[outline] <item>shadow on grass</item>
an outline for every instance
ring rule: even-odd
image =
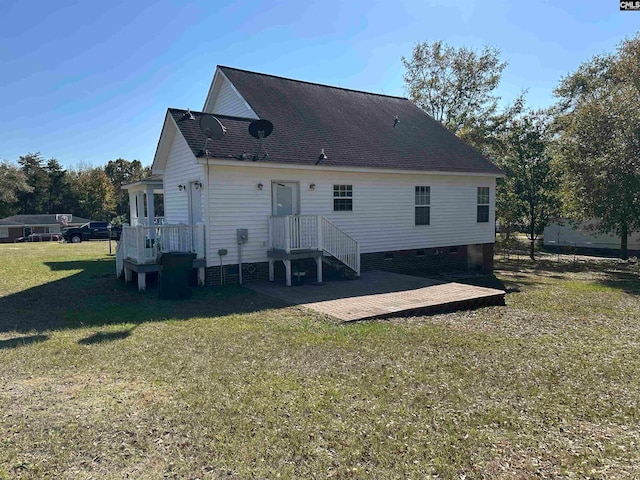
[[[611,258],[604,258],[600,260],[587,259],[574,262],[561,262],[546,260],[539,260],[535,262],[530,260],[516,261],[501,261],[497,263],[498,276],[502,272],[506,273],[504,279],[506,284],[527,285],[533,285],[540,282],[534,280],[535,276],[559,280],[576,280],[570,276],[576,273],[585,274],[584,278],[585,282],[591,281],[596,284],[634,295],[640,295],[640,267],[636,264]],[[590,272],[594,277],[589,278]]]
[[[640,274],[636,273],[635,274],[627,272],[617,271],[606,271],[607,278],[601,279],[596,283],[606,287],[624,291],[625,293],[635,295],[640,295]]]
[[[88,345],[113,341],[126,339],[130,336],[137,326],[137,325],[128,329],[124,330],[109,332],[97,332],[90,336],[86,338],[79,340],[78,343],[84,345]]]
[[[459,278],[451,279],[458,283],[467,284],[481,287],[492,288],[502,290],[506,290],[506,287],[503,281],[494,275],[483,275],[479,276],[464,278]]]
[[[35,343],[39,343],[47,340],[49,337],[48,335],[38,334],[39,335],[23,336],[9,339],[5,340],[0,340],[0,350],[6,349],[10,349],[28,345]]]
[[[195,287],[191,299],[184,301],[159,300],[157,288],[150,288],[144,293],[138,292],[134,282],[128,285],[115,278],[115,263],[113,258],[55,262],[44,262],[52,270],[78,271],[67,277],[0,298],[0,332],[16,331],[41,333],[57,329],[68,329],[131,323],[137,324],[171,319],[180,320],[201,317],[215,317],[255,312],[271,308],[281,308],[286,305],[282,302],[238,286],[217,288],[207,287]],[[110,338],[101,338],[108,334],[86,338],[87,343],[111,340],[118,340],[117,336]]]

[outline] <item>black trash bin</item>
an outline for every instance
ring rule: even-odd
[[[160,263],[162,267],[159,279],[159,297],[162,299],[185,299],[190,298],[192,292],[189,286],[189,278],[193,265],[193,261],[196,257],[194,253],[176,252],[170,252],[162,255],[160,259]]]

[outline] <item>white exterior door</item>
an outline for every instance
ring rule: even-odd
[[[195,225],[202,221],[201,194],[201,184],[197,182],[189,182],[189,225]]]
[[[299,186],[297,182],[272,182],[272,215],[277,216],[294,215],[299,213],[299,200],[298,196]]]

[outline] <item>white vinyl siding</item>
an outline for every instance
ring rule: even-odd
[[[204,166],[198,163],[183,137],[178,132],[173,140],[163,178],[163,191],[165,218],[165,224],[189,224],[189,191],[188,186],[190,182],[198,181],[204,184]],[[205,205],[205,199],[201,196],[201,205]],[[204,208],[202,208],[200,218],[204,218]],[[179,184],[187,187],[180,191]],[[201,194],[204,190],[200,189]]]
[[[247,105],[245,101],[234,89],[228,79],[221,74],[218,80],[219,84],[214,86],[213,97],[213,102],[209,113],[249,118],[258,118],[255,114]]]
[[[493,226],[494,204],[490,205],[490,223],[476,223],[477,185],[495,188],[495,179],[488,177],[433,175],[412,173],[402,174],[362,173],[263,168],[255,164],[238,164],[238,166],[209,166],[210,203],[207,232],[208,252],[215,252],[222,247],[230,252],[222,259],[225,264],[238,264],[236,228],[247,228],[249,237],[242,251],[243,262],[263,262],[267,260],[268,238],[268,218],[271,214],[271,192],[269,188],[257,189],[258,184],[268,185],[272,182],[300,182],[300,215],[323,215],[360,243],[362,253],[487,243],[493,243],[496,237]],[[428,230],[415,227],[415,185],[430,185],[430,226]],[[333,185],[353,185],[354,216],[333,211]],[[207,266],[215,266],[219,261],[217,255],[207,257]]]

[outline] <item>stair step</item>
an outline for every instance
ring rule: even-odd
[[[361,278],[352,269],[334,257],[326,255],[322,257],[322,262],[328,265],[338,271],[342,277],[349,279],[356,279]]]

